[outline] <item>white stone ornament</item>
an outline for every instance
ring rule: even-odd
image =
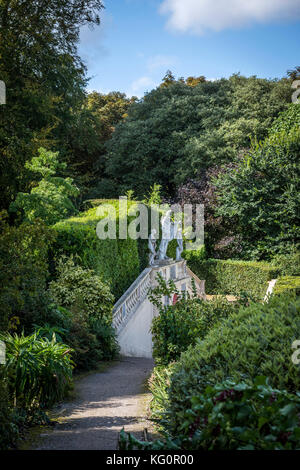
[[[168,260],[171,258],[168,258],[166,254],[169,242],[174,238],[174,224],[171,220],[171,215],[172,211],[170,210],[168,211],[167,211],[164,217],[163,216],[161,220],[162,232],[162,238],[159,249],[159,259],[160,261],[164,260]]]
[[[150,251],[149,258],[149,265],[151,266],[155,265],[156,249],[156,242],[157,244],[156,237],[156,230],[154,229],[152,229],[148,240],[148,247]]]
[[[177,241],[176,256],[176,261],[178,261],[182,260],[181,253],[182,255],[183,249],[183,241],[182,228],[182,224],[179,220],[176,225],[176,237]]]

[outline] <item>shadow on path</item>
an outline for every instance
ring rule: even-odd
[[[115,450],[117,446],[118,433],[124,427],[126,431],[139,434],[145,426],[145,406],[143,406],[143,383],[150,374],[153,367],[153,360],[144,358],[122,358],[121,361],[104,372],[92,374],[80,380],[75,386],[77,398],[73,402],[63,404],[59,407],[63,410],[61,421],[48,433],[41,434],[38,443],[31,447],[36,450]]]

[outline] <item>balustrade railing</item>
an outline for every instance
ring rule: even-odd
[[[123,328],[130,318],[134,313],[138,307],[144,300],[147,296],[149,290],[151,286],[151,268],[146,268],[134,282],[118,301],[115,305],[113,311],[113,325],[118,332]]]

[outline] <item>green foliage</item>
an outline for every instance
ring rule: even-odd
[[[47,319],[47,323],[41,325],[36,325],[37,332],[36,333],[38,337],[42,336],[47,338],[51,338],[51,334],[55,333],[57,339],[61,338],[64,343],[68,344],[73,351],[72,356],[75,366],[75,371],[96,369],[99,365],[100,361],[107,360],[113,360],[118,357],[119,349],[116,337],[116,333],[112,325],[110,317],[97,318],[88,316],[85,309],[73,309],[72,312],[65,308],[52,304]]]
[[[298,296],[300,293],[300,276],[283,276],[285,277],[280,277],[277,281],[274,288],[274,294],[280,294],[287,291],[294,291]]]
[[[162,203],[161,190],[161,185],[154,183],[152,187],[151,186],[148,194],[143,201],[143,203],[148,205],[149,207],[152,205],[156,204],[160,205]]]
[[[140,265],[138,245],[138,241],[128,238],[124,240],[120,239],[99,239],[96,234],[96,229],[97,223],[105,217],[96,215],[97,209],[93,208],[76,216],[71,218],[57,223],[54,227],[57,237],[56,241],[52,248],[55,255],[62,253],[68,256],[75,255],[79,257],[79,260],[83,267],[93,269],[100,278],[109,284],[116,299],[120,297],[136,278],[140,272]],[[116,211],[116,229],[118,234],[119,229],[120,217]],[[108,203],[113,204],[117,207],[118,201],[112,200]],[[133,220],[129,216],[128,221]]]
[[[25,409],[29,409],[33,407],[46,407],[63,398],[71,383],[73,363],[70,357],[70,350],[69,346],[56,342],[55,334],[50,342],[47,338],[38,338],[36,334],[29,336],[19,335],[1,334],[1,340],[5,342],[6,346],[6,363],[4,366],[4,373],[8,379],[8,385],[10,397],[14,400],[14,405]]]
[[[280,113],[277,119],[273,123],[271,127],[269,132],[269,136],[275,135],[279,132],[283,132],[288,133],[292,130],[300,127],[300,106],[294,103],[290,103],[286,111]]]
[[[279,272],[279,268],[263,262],[232,260],[228,260],[210,259],[206,260],[199,258],[191,251],[187,260],[190,268],[199,278],[205,280],[205,289],[207,294],[240,295],[241,291],[247,293],[254,298],[263,299],[267,289],[267,282],[272,279],[276,278]]]
[[[298,391],[295,395],[270,387],[264,376],[255,378],[254,384],[239,383],[228,381],[218,385],[207,387],[202,394],[191,396],[190,406],[181,413],[181,422],[176,432],[165,440],[146,442],[136,440],[132,435],[121,432],[119,449],[126,450],[140,449],[144,450],[165,449],[196,450],[284,450],[299,449],[300,427],[299,417],[300,405],[300,395]]]
[[[103,179],[106,149],[105,144],[111,137],[117,123],[126,118],[128,109],[131,104],[135,102],[136,97],[127,98],[125,94],[115,91],[107,94],[103,94],[93,91],[87,95],[81,107],[74,116],[73,124],[70,130],[69,138],[71,149],[71,153],[69,157],[69,163],[73,172],[75,172],[79,181],[83,192],[86,197],[93,198],[98,197],[101,192],[105,194]],[[111,197],[111,188],[107,187],[107,196]]]
[[[153,420],[160,431],[164,430],[163,429],[164,423],[164,415],[165,411],[169,406],[169,398],[168,389],[169,387],[173,369],[175,363],[170,363],[167,367],[163,366],[156,366],[153,370],[152,374],[148,381],[148,385],[150,392],[151,390],[152,398],[150,404],[151,416],[151,420]]]
[[[167,285],[161,277],[158,277],[158,287],[154,288],[149,296],[151,301],[155,304],[159,311],[159,315],[153,319],[151,331],[153,338],[153,354],[156,364],[160,364],[165,365],[172,361],[178,360],[182,352],[186,351],[189,346],[194,346],[198,340],[203,339],[211,328],[223,319],[230,315],[238,306],[234,304],[230,304],[226,299],[219,298],[211,302],[208,302],[197,298],[196,293],[192,296],[181,296],[171,281]],[[178,295],[178,299],[175,305],[166,306],[162,301],[162,296],[168,296],[171,300],[174,295]]]
[[[177,185],[189,178],[197,178],[205,168],[234,160],[239,150],[250,147],[251,135],[263,140],[276,115],[287,107],[291,94],[289,80],[271,81],[254,77],[247,78],[235,75],[228,80],[224,79],[213,81],[201,81],[195,86],[190,86],[182,80],[177,82],[171,74],[165,78],[167,86],[158,87],[129,108],[127,118],[118,124],[107,146],[106,173],[113,183],[112,190],[122,194],[129,189],[133,189],[139,197],[143,197],[149,185],[161,184],[165,194],[173,196]]]
[[[294,246],[299,238],[299,213],[298,209],[300,201],[299,196],[300,167],[299,163],[300,145],[300,129],[297,120],[292,128],[290,120],[293,108],[289,108],[274,124],[274,130],[278,126],[281,130],[274,132],[261,144],[254,145],[252,150],[241,159],[236,168],[232,169],[215,181],[219,196],[219,206],[216,210],[216,215],[221,216],[235,225],[235,232],[241,237],[242,257],[256,259],[268,259],[283,251],[287,251]],[[294,104],[295,108],[300,106]]]
[[[71,151],[71,131],[75,124],[77,114],[80,110],[85,99],[84,88],[87,82],[85,75],[85,66],[77,54],[80,29],[85,25],[100,24],[99,13],[103,6],[101,0],[67,0],[51,2],[24,0],[17,0],[12,2],[0,1],[0,75],[9,91],[6,105],[0,107],[0,157],[1,161],[0,184],[1,188],[0,207],[7,208],[18,192],[28,192],[30,188],[31,176],[25,167],[25,162],[31,159],[40,146],[59,149],[64,155]]]
[[[48,306],[49,300],[46,291],[46,283],[48,275],[48,254],[49,244],[53,241],[55,233],[50,229],[46,227],[42,222],[37,220],[34,225],[26,223],[22,223],[19,227],[8,225],[2,213],[0,224],[0,331],[9,329],[24,328],[27,332],[31,331],[33,323],[39,323],[46,320],[48,313]]]
[[[170,426],[174,432],[182,423],[182,413],[191,406],[191,397],[201,395],[208,385],[212,386],[225,380],[245,381],[250,384],[255,376],[262,375],[269,377],[272,386],[294,393],[299,389],[300,382],[299,365],[294,364],[291,359],[292,353],[292,342],[300,338],[300,299],[290,295],[271,297],[268,303],[260,304],[252,303],[248,308],[244,307],[210,330],[204,339],[181,355],[179,362],[175,365],[171,380],[171,385],[169,391],[170,410],[173,417]]]
[[[108,360],[116,358],[119,352],[115,331],[112,326],[112,308],[114,298],[109,288],[94,271],[75,265],[73,259],[60,258],[57,269],[57,279],[51,282],[49,287],[51,296],[59,306],[51,321],[63,339],[74,351],[72,356],[78,370],[87,370],[98,367],[100,360]],[[45,330],[45,325],[41,330]]]
[[[19,436],[19,431],[14,419],[12,408],[9,398],[7,387],[7,380],[3,373],[3,367],[4,366],[0,365],[0,450],[6,450],[14,445]]]
[[[280,273],[283,275],[293,276],[300,275],[300,251],[293,247],[290,251],[284,254],[278,254],[273,258],[272,263],[280,269]]]
[[[42,180],[32,189],[30,193],[18,193],[15,201],[10,206],[10,211],[15,212],[19,210],[23,210],[26,220],[33,222],[38,218],[42,219],[48,226],[57,222],[57,221],[70,215],[76,211],[70,197],[76,197],[79,193],[78,188],[74,186],[72,178],[62,178],[53,175],[60,169],[64,169],[66,165],[59,162],[58,157],[58,152],[47,151],[43,148],[39,148],[39,157],[33,157],[30,163],[24,165],[33,172],[38,173],[42,176]]]
[[[90,323],[91,330],[96,337],[97,343],[101,350],[102,360],[113,360],[118,357],[120,348],[117,339],[116,332],[110,321],[102,319],[92,320]]]
[[[114,298],[110,291],[109,287],[103,283],[100,277],[96,275],[94,271],[75,265],[73,258],[60,258],[57,267],[57,279],[49,284],[50,293],[55,302],[73,312],[81,312],[90,318],[98,319],[103,318],[111,319],[111,315]]]

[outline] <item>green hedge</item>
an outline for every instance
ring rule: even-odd
[[[287,291],[295,291],[298,296],[300,293],[300,276],[285,276],[280,278],[279,278],[275,285],[274,290],[274,294],[280,294]]]
[[[119,450],[183,450],[187,451],[202,450],[284,450],[299,449],[300,423],[299,419],[300,407],[300,396],[275,389],[268,385],[268,379],[260,376],[250,385],[242,382],[226,381],[221,384],[206,388],[202,393],[191,398],[190,407],[184,410],[180,426],[172,436],[167,435],[165,439],[159,439],[152,441],[139,441],[134,435],[121,431],[119,445]]]
[[[228,379],[251,383],[256,376],[263,375],[268,377],[272,386],[281,389],[285,389],[292,393],[296,393],[299,389],[300,383],[300,365],[292,363],[292,342],[300,338],[300,298],[291,293],[279,296],[272,296],[268,303],[251,303],[249,307],[244,307],[208,332],[207,336],[195,346],[191,346],[186,352],[182,353],[180,360],[173,366],[169,396],[168,414],[170,430],[174,433],[182,421],[186,409],[190,407],[190,400],[193,395],[200,395],[208,385],[214,385]]]
[[[68,255],[75,255],[79,256],[79,260],[83,266],[94,270],[104,281],[108,282],[116,299],[118,299],[136,278],[139,274],[141,269],[141,264],[139,254],[139,240],[133,240],[129,238],[125,240],[113,239],[100,240],[97,236],[96,231],[96,227],[101,217],[96,215],[97,208],[92,208],[87,211],[82,213],[77,217],[73,217],[57,223],[53,227],[57,234],[56,240],[53,244],[52,249],[52,256],[58,256],[62,253]],[[117,212],[117,235],[120,219],[119,215]],[[117,207],[118,201],[109,201]],[[133,220],[129,216],[128,221]]]
[[[269,280],[273,279],[278,277],[278,268],[262,262],[211,259],[205,260],[187,252],[187,259],[190,269],[201,279],[206,279],[205,288],[207,294],[221,294],[223,295],[238,294],[243,291],[256,298],[262,299],[266,292]]]

